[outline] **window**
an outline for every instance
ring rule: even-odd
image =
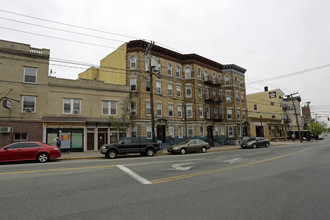
[[[216,120],[218,117],[218,109],[216,108],[214,108],[214,113]]]
[[[172,65],[169,63],[168,62],[167,69],[168,75],[172,76]]]
[[[219,127],[215,127],[215,132],[216,136],[219,136]]]
[[[246,111],[245,110],[242,110],[242,119],[245,120],[247,118],[245,117]]]
[[[137,89],[137,79],[135,78],[130,78],[130,91],[136,91]]]
[[[150,101],[146,101],[146,116],[150,116],[151,114],[151,105]]]
[[[137,127],[136,126],[132,126],[131,129],[131,137],[137,137]]]
[[[203,107],[201,104],[199,107],[199,117],[202,118],[203,118]]]
[[[234,78],[235,84],[237,87],[238,85],[238,81],[237,77]]]
[[[257,104],[254,104],[254,110],[257,110]]]
[[[243,83],[243,79],[241,77],[240,79],[240,87],[244,88],[242,87],[244,87]]]
[[[152,139],[152,126],[146,126],[146,138],[148,139]]]
[[[208,99],[209,99],[209,88],[207,87],[205,87],[205,98]]]
[[[204,72],[204,81],[208,81],[208,73],[206,69]]]
[[[187,116],[188,118],[192,118],[193,116],[193,106],[191,105],[187,105],[186,108]]]
[[[147,58],[145,58],[145,70],[148,71],[149,71],[150,67],[150,60],[147,56]]]
[[[188,67],[187,66],[184,70],[185,74],[185,78],[188,79],[192,78],[191,77],[191,69]]]
[[[28,136],[27,133],[15,133],[14,136],[14,141],[27,141],[28,140]]]
[[[66,114],[80,114],[80,108],[81,100],[79,99],[64,98],[63,101],[63,113]]]
[[[177,93],[177,97],[181,97],[181,85],[177,85],[176,88]]]
[[[102,101],[102,114],[105,115],[115,115],[113,116],[117,115],[117,102],[111,101]]]
[[[237,109],[237,119],[240,120],[241,118],[241,113],[240,109]]]
[[[222,107],[220,107],[220,118],[223,119],[224,119],[224,111]]]
[[[216,89],[213,89],[213,98],[217,97],[216,96]]]
[[[176,77],[180,77],[180,74],[181,70],[179,66],[176,66]]]
[[[178,128],[178,132],[179,138],[183,138],[183,126],[179,126]]]
[[[209,120],[210,117],[210,107],[208,106],[206,106],[206,115]]]
[[[228,137],[234,137],[234,133],[233,128],[232,126],[228,126]]]
[[[182,105],[179,105],[177,106],[178,118],[182,118]]]
[[[130,69],[136,69],[137,68],[137,64],[136,61],[137,63],[137,58],[134,56],[133,55],[130,59]]]
[[[236,97],[236,102],[239,102],[239,93],[237,92],[235,93]]]
[[[194,137],[193,130],[193,126],[187,126],[187,134],[188,138],[193,138]]]
[[[230,85],[230,76],[226,75],[225,78],[225,85]]]
[[[204,137],[204,127],[201,126],[200,129],[200,133],[201,137]]]
[[[161,81],[156,81],[156,92],[157,94],[161,94]]]
[[[197,70],[197,78],[200,79],[201,79],[201,69],[199,67]]]
[[[160,59],[157,61],[157,70],[160,75],[162,68],[161,70],[162,67]]]
[[[227,118],[228,120],[232,120],[233,119],[232,110],[233,109],[227,109]]]
[[[225,127],[223,126],[221,126],[221,135],[225,135]]]
[[[215,84],[216,80],[216,75],[213,71],[212,73],[212,80]]]
[[[137,114],[137,102],[135,101],[131,101],[131,114],[132,116],[136,116]]]
[[[238,136],[241,137],[242,137],[241,127],[239,125],[237,128]]]
[[[203,97],[202,91],[202,87],[198,87],[198,97],[201,98]]]
[[[162,103],[157,103],[157,116],[162,116]]]
[[[218,83],[221,83],[221,74],[218,74]]]
[[[24,67],[24,77],[23,82],[26,83],[33,83],[33,84],[37,83],[37,68],[28,67]]]
[[[149,92],[151,91],[150,78],[151,77],[147,77],[146,80],[146,91]]]
[[[36,112],[36,96],[22,96],[22,112],[32,112],[32,113]]]
[[[241,94],[241,100],[243,104],[245,102],[244,95],[245,94]]]
[[[231,102],[231,92],[230,91],[226,91],[226,102]]]
[[[187,85],[186,88],[186,98],[191,98],[192,96],[192,86],[191,85]]]
[[[169,117],[173,117],[174,115],[174,105],[173,104],[169,104],[168,108],[169,106]]]
[[[169,126],[169,136],[172,138],[176,137],[175,136],[174,126]]]
[[[168,94],[169,96],[173,96],[173,84],[172,83],[168,83]]]

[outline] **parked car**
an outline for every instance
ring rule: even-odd
[[[205,153],[210,147],[209,143],[206,142],[198,139],[188,139],[184,141],[183,141],[177,145],[171,146],[168,148],[168,152],[171,152],[172,154],[177,153],[186,154],[184,153],[191,152],[196,152],[200,151],[203,153]]]
[[[268,148],[270,145],[270,141],[267,139],[263,137],[251,137],[242,141],[244,142],[241,144],[241,148],[255,148],[264,146],[264,147]]]
[[[118,154],[136,153],[140,153],[142,155],[153,156],[156,152],[160,150],[160,144],[158,143],[144,142],[140,142],[138,138],[123,138],[122,140],[117,143],[110,144],[106,144],[102,145],[100,149],[100,153],[105,155],[105,157],[109,159],[113,159],[117,157]]]
[[[61,155],[61,151],[58,147],[54,146],[52,146],[39,142],[17,142],[5,146],[1,148],[0,149],[0,162],[20,161],[29,160],[36,160],[42,163],[47,161],[50,159],[59,158]]]

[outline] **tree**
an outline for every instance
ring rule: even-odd
[[[308,127],[309,127],[308,130],[312,132],[312,135],[314,132],[314,135],[319,135],[326,131],[327,130],[327,126],[326,122],[321,122],[317,121],[319,122],[313,122],[313,124],[310,123]],[[313,133],[312,128],[313,126],[314,131]]]
[[[125,133],[126,135],[127,129],[131,126],[133,126],[133,122],[130,119],[130,114],[131,100],[128,98],[124,98],[122,99],[121,108],[121,116],[118,117],[110,116],[109,117],[111,125],[112,126],[117,128],[121,137],[123,137]]]

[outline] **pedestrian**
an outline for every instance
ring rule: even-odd
[[[295,140],[295,134],[293,133],[291,137],[292,137],[293,143]]]
[[[56,139],[56,146],[59,148],[61,148],[61,141],[58,136]]]
[[[163,152],[163,144],[161,140],[159,140],[156,142],[160,144],[160,151]]]

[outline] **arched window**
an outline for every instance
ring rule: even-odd
[[[221,77],[222,79],[220,72],[218,75],[218,83],[221,83]]]
[[[231,76],[227,75],[225,77],[225,85],[230,85],[230,77]]]
[[[199,67],[197,70],[197,78],[200,79],[201,79],[201,69]]]
[[[204,81],[208,81],[208,73],[206,69],[204,72]]]
[[[216,79],[216,75],[213,71],[212,73],[212,80],[215,84]]]
[[[176,66],[176,77],[179,77],[180,79],[180,74],[181,70],[179,66]]]

